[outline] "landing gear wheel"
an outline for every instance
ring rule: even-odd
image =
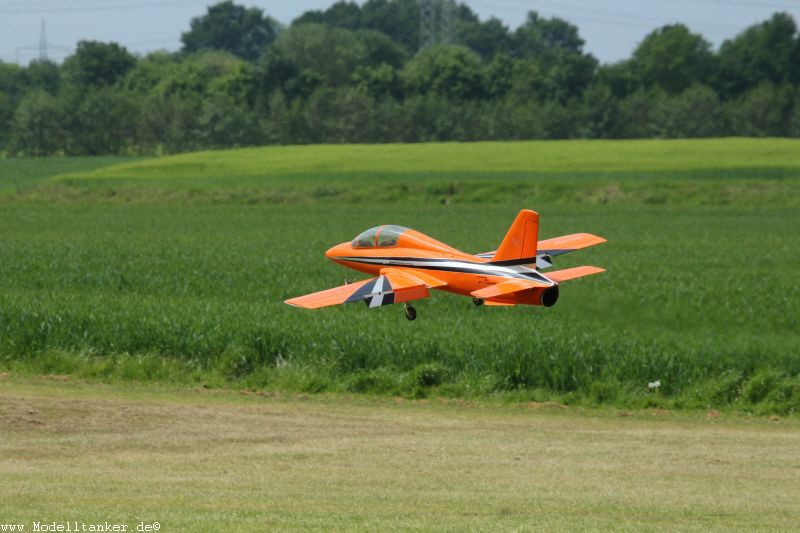
[[[473,298],[473,304],[476,306],[480,306],[484,305],[485,301],[483,299],[479,298]]]
[[[405,315],[408,320],[411,321],[415,320],[417,315],[416,310],[413,306],[406,305],[405,310]]]

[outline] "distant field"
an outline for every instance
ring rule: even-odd
[[[22,524],[31,532],[33,522],[126,523],[131,531],[140,523],[160,525],[160,531],[455,531],[795,531],[800,511],[800,463],[797,455],[800,439],[797,420],[738,419],[716,413],[685,415],[655,410],[633,413],[530,404],[507,407],[435,401],[425,403],[369,398],[268,396],[211,391],[178,391],[146,387],[99,386],[62,382],[18,382],[0,377],[0,502],[0,524]]]
[[[187,155],[123,164],[54,180],[2,197],[0,216],[0,367],[14,372],[72,374],[98,380],[150,380],[310,392],[371,392],[409,396],[488,397],[561,401],[566,403],[680,407],[732,407],[762,413],[800,412],[800,251],[795,230],[800,226],[800,141],[730,139],[706,141],[445,144],[436,158],[435,145],[303,147],[275,147]],[[520,208],[534,208],[542,214],[542,238],[588,230],[608,238],[609,243],[565,257],[557,267],[596,264],[609,272],[567,284],[556,308],[475,309],[468,300],[439,292],[417,306],[421,317],[412,325],[395,306],[369,311],[360,305],[306,312],[281,303],[287,298],[359,278],[324,259],[323,250],[379,223],[408,225],[471,253],[494,249]],[[494,161],[505,161],[507,174],[490,171]],[[474,170],[465,178],[457,171],[467,160]],[[657,392],[646,388],[655,379],[663,384]],[[411,162],[400,167],[402,153]]]
[[[360,145],[327,145],[279,146],[200,152],[119,165],[79,175],[96,179],[191,179],[204,178],[231,179],[318,173],[322,175],[365,173],[482,173],[487,172],[510,173],[602,173],[640,171],[663,172],[731,169],[800,169],[800,139],[745,139],[733,138],[704,140],[562,141],[542,141]]]
[[[98,168],[139,159],[130,157],[99,156],[95,157],[53,157],[22,159],[6,159],[0,158],[0,193],[11,191],[21,191],[29,186],[40,182],[55,175],[72,172],[89,172]]]
[[[56,178],[37,188],[24,190],[19,196],[38,201],[71,201],[115,203],[226,203],[269,204],[315,202],[340,203],[512,203],[522,199],[542,205],[562,204],[663,205],[719,205],[734,204],[800,206],[800,162],[800,139],[715,139],[684,141],[560,141],[386,145],[333,145],[281,146],[195,153],[130,162],[76,173],[65,166]]]

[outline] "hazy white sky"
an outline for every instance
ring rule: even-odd
[[[523,22],[528,11],[535,10],[545,16],[559,16],[578,26],[587,50],[603,62],[613,62],[627,57],[647,33],[664,24],[680,22],[688,25],[692,31],[701,33],[716,46],[753,23],[763,21],[777,11],[789,12],[800,23],[800,0],[496,0],[466,0],[467,4],[484,19],[495,15],[513,29]],[[205,13],[206,7],[215,2],[207,0],[0,0],[0,60],[8,62],[19,60],[22,64],[37,56],[41,22],[45,20],[49,56],[59,61],[82,39],[120,42],[132,51],[141,53],[158,49],[177,50],[180,46],[180,34],[188,29],[190,18]],[[332,4],[334,0],[236,0],[239,4],[258,7],[285,24],[308,9],[323,9]]]

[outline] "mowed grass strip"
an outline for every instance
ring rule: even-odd
[[[252,395],[13,381],[6,379],[0,391],[0,419],[4,431],[0,446],[0,497],[3,523],[58,522],[160,523],[162,531],[375,531],[398,530],[437,531],[585,530],[620,531],[787,531],[796,528],[800,509],[800,462],[797,455],[800,439],[797,422],[689,417],[648,410],[625,418],[614,412],[585,412],[538,404],[504,407],[320,397],[261,397]]]
[[[711,169],[773,168],[800,169],[800,139],[764,139],[730,138],[695,140],[635,140],[615,141],[593,140],[405,144],[272,146],[220,151],[206,151],[122,164],[94,171],[64,176],[63,179],[85,178],[96,179],[156,179],[211,178],[234,179],[248,177],[306,174],[405,173],[509,173],[532,172],[563,173],[599,173],[639,171],[679,171]]]

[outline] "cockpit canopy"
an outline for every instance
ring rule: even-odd
[[[400,235],[410,228],[394,225],[383,225],[377,227],[371,228],[358,235],[352,242],[353,248],[362,248],[389,247],[396,246]]]

